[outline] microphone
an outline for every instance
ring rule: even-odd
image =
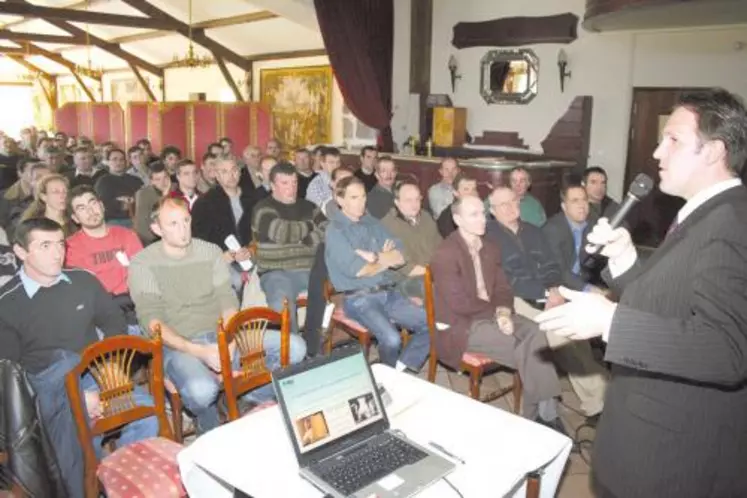
[[[619,227],[630,211],[636,204],[647,196],[653,188],[654,183],[650,176],[640,172],[631,184],[625,199],[623,203],[609,221],[609,224],[613,230]],[[587,254],[595,254],[600,250],[602,246],[590,243],[585,246]]]

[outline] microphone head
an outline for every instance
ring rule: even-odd
[[[651,177],[643,173],[641,173],[636,176],[634,180],[631,184],[629,188],[628,194],[633,196],[640,200],[647,196],[651,191],[653,189],[654,183]]]

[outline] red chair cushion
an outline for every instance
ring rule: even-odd
[[[477,353],[465,352],[462,357],[462,362],[471,366],[476,367],[481,367],[496,362],[493,359],[486,355],[481,353]]]
[[[351,319],[346,316],[341,306],[337,306],[332,316],[333,320],[347,327],[360,334],[368,334],[369,332],[367,329],[356,321]]]
[[[176,456],[184,447],[168,439],[157,437],[133,443],[118,449],[103,459],[97,470],[97,476],[104,488],[108,498],[148,498],[152,497],[167,498],[175,497],[182,498],[188,496],[182,484]]]

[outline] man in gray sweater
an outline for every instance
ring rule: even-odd
[[[236,296],[231,287],[228,265],[223,258],[222,250],[215,245],[192,237],[190,211],[183,199],[162,198],[153,210],[151,228],[162,240],[147,247],[133,258],[129,275],[129,288],[142,326],[148,330],[160,323],[164,345],[164,364],[166,372],[183,398],[186,408],[196,416],[199,430],[202,434],[220,424],[216,405],[221,386],[214,373],[221,370],[217,344],[216,325],[218,318],[228,319],[239,310]],[[266,330],[263,344],[268,369],[279,367],[280,333],[273,330]],[[290,347],[290,362],[297,363],[306,356],[306,344],[300,336],[292,335]],[[272,386],[266,386],[247,394],[249,400],[259,402],[272,396]]]

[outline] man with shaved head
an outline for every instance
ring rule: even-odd
[[[451,208],[457,229],[440,244],[431,262],[434,281],[436,319],[450,328],[436,332],[436,346],[439,357],[444,363],[458,369],[466,352],[483,353],[501,364],[518,370],[524,387],[522,412],[525,417],[564,433],[562,423],[557,414],[555,397],[560,395],[560,384],[553,365],[542,357],[541,351],[548,347],[547,339],[535,323],[514,312],[514,296],[501,264],[501,251],[498,245],[483,237],[486,230],[486,217],[482,201],[477,196],[466,196],[456,199]]]

